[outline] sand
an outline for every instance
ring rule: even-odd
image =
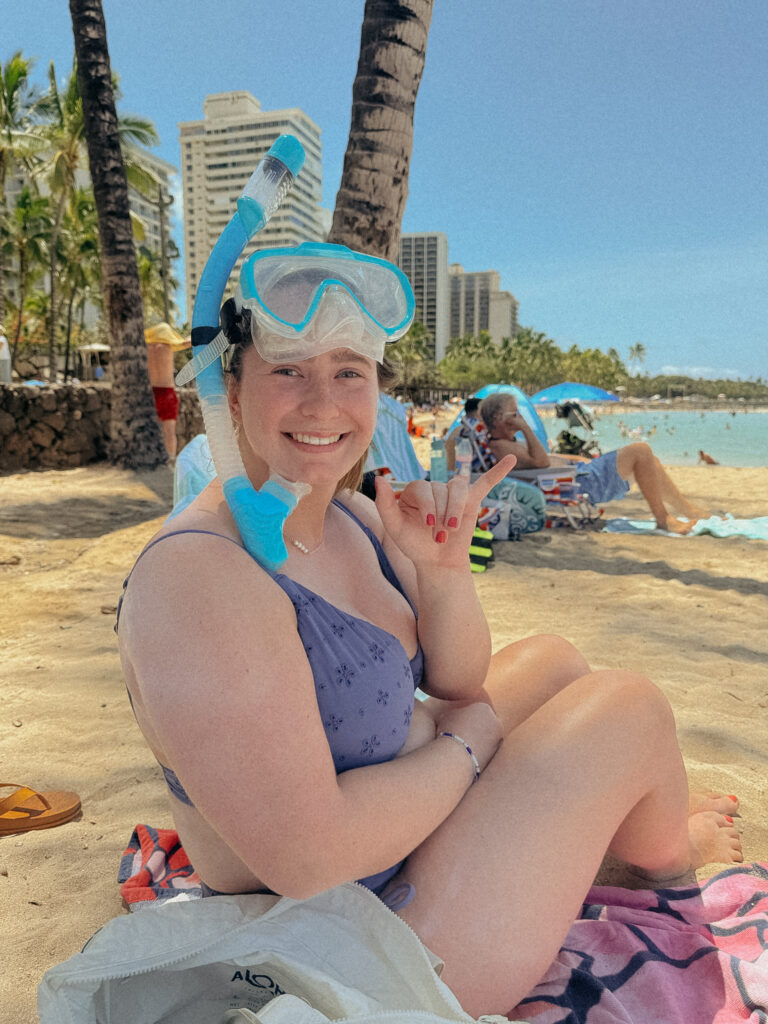
[[[165,469],[146,476],[100,465],[67,471],[20,474],[0,478],[0,639],[1,663],[0,760],[2,779],[44,789],[73,789],[81,795],[83,808],[79,819],[51,830],[0,838],[0,933],[5,957],[0,979],[0,1023],[33,1024],[36,986],[45,969],[77,952],[92,933],[123,910],[116,877],[121,855],[135,823],[172,826],[163,779],[134,722],[124,690],[113,630],[114,611],[124,578],[138,552],[156,530],[169,505],[170,473]],[[535,632],[557,632],[579,645],[594,667],[632,668],[646,673],[662,687],[676,710],[680,741],[693,784],[738,794],[742,801],[741,829],[746,860],[768,861],[768,561],[764,542],[704,536],[684,539],[557,530],[495,545],[494,568],[475,578],[497,646]],[[707,467],[674,468],[675,481],[698,502],[748,518],[768,512],[768,470]],[[637,494],[611,506],[611,514],[647,517],[647,510]]]

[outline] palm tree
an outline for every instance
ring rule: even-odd
[[[36,277],[42,276],[46,255],[46,246],[50,236],[52,223],[49,198],[33,195],[29,187],[25,185],[17,197],[15,205],[4,220],[1,251],[3,256],[10,256],[14,261],[18,284],[17,299],[17,321],[12,345],[11,366],[14,367],[22,328],[23,311],[28,287]]]
[[[179,286],[179,282],[165,267],[162,254],[145,246],[140,246],[137,253],[139,280],[141,289],[145,320],[155,317],[170,324],[178,313],[178,309],[175,303],[169,296],[169,292],[175,293]],[[178,256],[178,251],[172,239],[170,243],[171,258]]]
[[[401,372],[402,387],[405,394],[408,395],[409,381],[410,371],[420,367],[428,357],[431,338],[431,334],[421,322],[415,320],[407,333],[395,343],[387,347],[386,355],[397,365]]]
[[[409,168],[413,142],[413,111],[423,71],[433,0],[366,0],[361,36],[360,55],[354,84],[350,132],[329,240],[393,260],[397,260],[401,222],[408,193]]]
[[[49,380],[56,381],[56,338],[59,312],[58,302],[56,254],[58,237],[66,208],[77,186],[77,173],[83,163],[86,128],[76,60],[62,91],[58,87],[54,63],[49,66],[49,90],[38,104],[39,113],[47,120],[42,129],[51,152],[40,171],[48,177],[54,204],[54,221],[50,251],[49,284],[50,291],[49,356]],[[136,117],[121,117],[118,122],[118,132],[121,140],[150,144],[158,140],[152,123]]]
[[[70,371],[70,349],[75,305],[78,301],[83,303],[86,293],[90,298],[99,290],[97,286],[100,282],[100,269],[97,216],[92,189],[76,189],[72,196],[62,224],[57,255],[62,268],[62,296],[67,302],[64,380],[68,379]]]
[[[113,382],[111,401],[110,452],[112,459],[127,468],[151,467],[166,463],[167,456],[149,382],[140,288],[129,206],[127,178],[120,145],[120,125],[117,117],[103,11],[100,0],[69,0],[73,28],[84,125],[99,226],[103,290],[106,298],[111,338],[111,367]]]
[[[23,57],[21,51],[17,51],[4,65],[0,64],[0,213],[5,209],[5,187],[8,174],[14,162],[28,164],[37,148],[35,135],[30,126],[29,116],[32,110],[34,97],[29,87],[29,77],[34,61]],[[2,323],[5,311],[4,262],[0,256],[0,323]]]
[[[645,346],[640,342],[639,342],[629,347],[628,360],[637,371],[643,362],[647,354]]]

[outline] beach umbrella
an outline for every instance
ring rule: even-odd
[[[584,402],[588,403],[615,402],[620,400],[616,395],[596,386],[572,382],[564,382],[557,385],[553,385],[538,392],[531,397],[531,401],[536,405],[550,405],[561,404],[567,401]]]
[[[548,446],[547,434],[544,426],[529,397],[517,385],[507,384],[491,384],[485,386],[476,392],[473,397],[481,399],[498,392],[510,394],[516,398],[519,411],[543,445]]]

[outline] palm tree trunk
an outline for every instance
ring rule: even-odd
[[[398,256],[400,229],[408,193],[409,168],[413,142],[413,112],[424,66],[428,33],[434,0],[365,0],[359,61],[354,84],[350,132],[329,240],[395,261]]]
[[[70,350],[75,290],[73,286],[69,297],[67,311],[67,321],[65,351],[64,380],[65,384],[70,377]]]
[[[128,188],[119,137],[105,24],[101,0],[69,0],[90,167],[98,217],[103,287],[110,325],[112,388],[110,435],[110,453],[112,460],[127,468],[152,467],[166,462],[167,456],[149,382],[141,297],[129,209]]]
[[[23,246],[21,246],[18,253],[19,259],[19,280],[18,313],[15,334],[12,346],[11,357],[11,374],[14,369],[22,326],[23,311],[24,303],[26,296],[26,279],[27,271],[26,254]]]
[[[56,345],[58,312],[57,305],[58,298],[57,287],[57,272],[56,249],[65,207],[66,196],[63,190],[58,203],[56,216],[50,241],[49,259],[49,362],[48,379],[50,383],[55,383],[57,379],[57,362]]]

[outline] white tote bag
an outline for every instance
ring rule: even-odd
[[[366,888],[350,882],[304,901],[261,895],[225,896],[168,904],[112,920],[90,940],[83,951],[46,972],[37,993],[40,1024],[225,1024],[325,1024],[330,1021],[354,1024],[473,1024],[448,987],[438,977],[442,964],[426,949],[411,929]],[[487,1022],[507,1020],[494,1016],[479,1018]]]

